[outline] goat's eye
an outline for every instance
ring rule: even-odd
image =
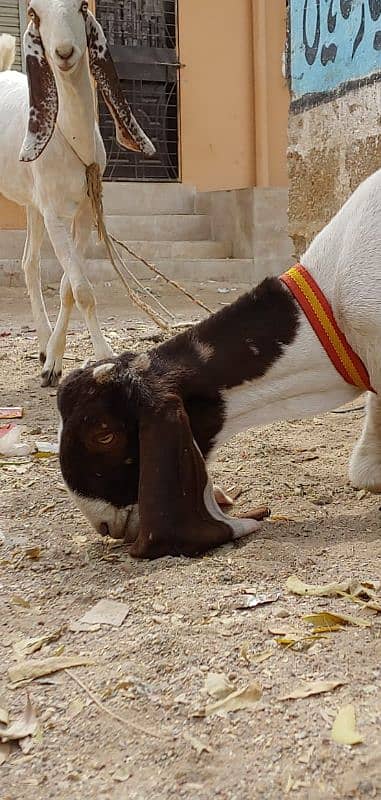
[[[88,2],[82,2],[80,10],[82,14],[86,15],[88,11],[89,6]]]

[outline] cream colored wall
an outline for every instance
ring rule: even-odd
[[[24,229],[26,226],[26,216],[24,208],[7,200],[4,196],[0,194],[0,230]],[[1,251],[0,253],[0,259],[1,257]]]
[[[255,184],[255,147],[251,0],[179,0],[179,39],[180,61],[184,66],[181,70],[181,132],[182,182],[196,185],[199,190],[230,189],[250,186]]]
[[[257,186],[288,187],[287,157],[288,137],[288,117],[290,97],[287,82],[283,74],[283,57],[286,39],[286,0],[252,0],[254,40],[254,71],[256,138],[256,172]]]
[[[195,184],[199,190],[232,189],[254,186],[286,187],[288,183],[287,170],[287,133],[289,98],[287,83],[282,73],[283,54],[286,38],[286,0],[183,0],[179,0],[179,35],[180,61],[184,65],[180,72],[181,90],[181,145],[183,182]]]

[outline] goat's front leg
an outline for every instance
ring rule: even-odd
[[[42,380],[40,384],[44,387],[58,385],[62,372],[62,365],[66,342],[66,336],[71,313],[74,303],[74,298],[69,279],[65,273],[61,278],[60,293],[60,308],[56,324],[48,343],[45,363],[41,376]]]
[[[43,365],[46,358],[47,345],[51,335],[51,328],[42,293],[41,279],[40,253],[45,229],[44,220],[38,209],[33,206],[27,206],[27,233],[22,262],[22,266],[24,273],[28,292],[30,299],[34,323],[36,327],[40,353],[40,360]]]
[[[352,484],[358,488],[363,488],[376,493],[381,493],[381,401],[380,396],[372,393],[368,393],[366,415],[363,430],[361,436],[354,449],[350,462],[349,476]]]
[[[45,224],[57,257],[63,268],[67,281],[61,281],[61,307],[51,344],[43,373],[43,385],[54,385],[58,382],[62,367],[63,352],[65,344],[66,332],[72,306],[74,301],[84,317],[91,337],[96,360],[112,356],[113,352],[102,334],[96,312],[96,303],[94,293],[90,283],[85,275],[85,262],[81,244],[74,240],[71,231],[71,226],[68,220],[64,220],[48,212],[45,216]]]

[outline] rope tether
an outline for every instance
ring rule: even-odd
[[[128,295],[132,303],[147,314],[161,329],[170,332],[172,327],[163,317],[139,296],[129,284],[126,278],[125,273],[129,276],[150,299],[174,322],[175,318],[174,314],[162,304],[149,288],[144,286],[128,267],[118,251],[116,245],[120,246],[154,273],[206,311],[212,313],[211,309],[176,282],[166,276],[154,265],[138,254],[123,242],[108,233],[105,224],[104,217],[102,180],[99,165],[94,163],[86,167],[86,174],[88,193],[90,199],[99,240],[104,241],[109,258],[114,268],[127,290]]]

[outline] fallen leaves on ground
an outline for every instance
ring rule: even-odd
[[[129,612],[129,608],[126,604],[111,600],[103,599],[98,602],[78,620],[79,623],[87,625],[96,625],[96,624],[120,627],[124,621]]]
[[[360,744],[363,740],[356,728],[356,717],[354,705],[349,704],[341,708],[338,712],[332,727],[332,738],[336,743],[350,745]]]
[[[303,684],[287,694],[280,696],[278,699],[282,701],[292,699],[304,699],[316,695],[329,692],[345,684],[344,680],[328,681],[321,681],[317,680]]]
[[[35,736],[38,728],[38,721],[35,710],[28,694],[26,706],[20,717],[12,722],[5,725],[0,725],[0,765],[3,764],[18,747],[26,754],[29,752],[32,746],[32,737]]]
[[[196,751],[199,757],[203,752],[209,753],[211,752],[211,748],[197,737],[187,732],[183,734],[185,740],[189,742]]]
[[[22,597],[18,595],[14,595],[11,599],[11,603],[22,608],[29,609],[31,605],[29,601],[25,598]]]
[[[45,645],[58,640],[62,633],[62,629],[58,630],[25,640],[17,641],[13,644],[13,649],[18,660],[23,660],[26,656],[30,655],[39,650]]]
[[[357,627],[370,627],[372,623],[370,620],[345,614],[340,614],[329,611],[324,610],[315,612],[303,616],[303,620],[313,625],[314,629],[318,632],[326,632],[338,630],[343,627],[349,625]]]
[[[326,584],[306,584],[295,575],[291,575],[286,582],[286,587],[288,591],[294,594],[302,596],[314,596],[318,597],[329,596],[337,596],[337,594],[348,591],[349,581],[345,581],[341,583],[337,582],[334,582]]]
[[[293,647],[297,645],[302,648],[311,646],[315,642],[323,637],[320,632],[315,632],[309,633],[305,631],[292,629],[287,626],[276,624],[270,624],[268,627],[269,632],[277,637],[276,640],[277,644],[283,647]]]
[[[26,706],[23,713],[20,718],[9,724],[4,728],[0,728],[0,738],[3,743],[10,741],[17,741],[34,735],[38,726],[38,722],[35,710],[28,695]]]
[[[253,682],[242,688],[236,689],[228,680],[226,675],[218,673],[210,673],[206,679],[204,687],[208,694],[214,698],[218,698],[216,703],[206,703],[205,707],[195,714],[201,717],[230,712],[251,708],[262,696],[262,691],[260,687],[257,683]]]
[[[230,682],[227,676],[223,673],[217,673],[211,672],[206,677],[204,685],[204,691],[212,697],[219,700],[225,698],[235,690],[233,685]]]
[[[381,612],[381,597],[379,594],[379,584],[371,581],[361,581],[355,578],[323,584],[308,584],[299,579],[297,575],[291,575],[286,582],[286,587],[288,591],[299,596],[322,597],[339,597],[375,610]]]
[[[32,680],[36,678],[51,674],[64,669],[68,669],[80,666],[93,665],[94,663],[91,659],[83,657],[52,657],[44,660],[32,660],[21,662],[15,666],[8,669],[8,677],[12,683],[18,683],[27,680]]]

